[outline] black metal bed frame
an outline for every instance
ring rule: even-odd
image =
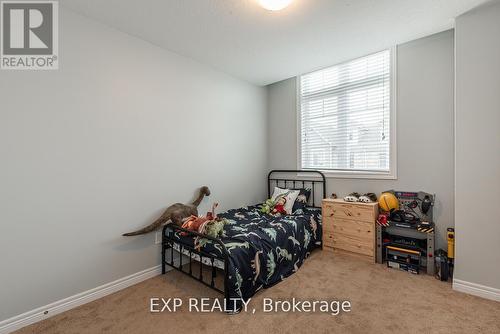
[[[162,274],[165,274],[167,265],[193,278],[208,287],[218,292],[223,294],[226,301],[226,305],[230,305],[230,300],[228,284],[228,274],[229,254],[223,242],[219,239],[204,235],[197,232],[185,229],[173,224],[168,224],[163,227],[162,238]],[[285,188],[291,184],[293,188],[306,188],[307,185],[311,185],[311,194],[309,203],[311,207],[320,207],[321,205],[316,205],[315,198],[316,185],[322,185],[322,198],[326,198],[326,183],[324,174],[322,172],[313,170],[271,170],[267,176],[268,190],[268,199],[271,195],[272,184]],[[174,237],[175,232],[183,232],[188,236],[204,238],[210,240],[221,247],[222,255],[216,255],[205,252],[200,249],[196,249],[191,245],[186,243],[182,240]],[[214,264],[216,260],[222,261],[224,265],[223,273],[224,277],[224,285],[223,289],[216,286],[217,268]],[[199,263],[198,276],[196,276],[192,268],[193,254],[199,256]],[[210,267],[211,271],[210,284],[203,279],[203,265]],[[295,173],[295,178],[289,178],[285,177],[277,178],[272,178],[273,174],[279,174],[277,173],[286,174]],[[184,249],[188,252],[189,256],[188,263],[183,263]],[[209,259],[210,265],[203,264],[203,258]],[[180,254],[177,262],[174,257],[174,251]],[[174,250],[174,244],[178,244],[179,250]],[[309,177],[305,179],[299,179],[303,175]],[[318,176],[320,180],[311,179]],[[170,257],[166,256],[170,250]],[[188,268],[183,268],[187,265]]]

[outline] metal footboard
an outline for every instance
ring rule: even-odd
[[[163,227],[162,240],[162,274],[165,274],[167,265],[193,278],[208,287],[218,292],[223,294],[226,301],[226,305],[230,305],[229,284],[228,276],[229,254],[223,242],[218,239],[185,229],[173,224],[168,224]],[[174,232],[182,232],[186,233],[188,237],[198,237],[208,239],[221,247],[222,252],[222,256],[218,256],[195,248],[194,246],[174,237]],[[215,265],[215,259],[224,262],[223,276],[223,289],[216,286],[217,268]],[[211,273],[210,284],[203,279],[203,272],[204,266],[211,269]],[[199,257],[199,265],[198,276],[193,268],[193,253]],[[187,250],[189,259],[187,263],[183,263],[184,250]],[[174,257],[175,252],[179,253],[179,263],[176,265]],[[203,264],[203,258],[210,258],[210,265]],[[174,244],[179,245],[179,250],[174,249]],[[167,257],[167,252],[170,252],[170,257]]]

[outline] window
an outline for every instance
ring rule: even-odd
[[[393,98],[393,52],[387,50],[302,76],[300,76],[298,89],[300,134],[299,151],[299,167],[303,169],[318,169],[327,172],[330,176],[351,177],[396,178],[395,153],[395,118]]]

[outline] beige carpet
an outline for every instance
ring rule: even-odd
[[[193,332],[214,333],[390,333],[500,333],[500,303],[452,291],[451,284],[440,282],[427,275],[414,275],[389,269],[384,266],[365,262],[352,256],[316,250],[297,273],[274,287],[259,292],[251,301],[250,308],[256,308],[257,312],[230,316],[223,313],[204,314],[183,312],[153,314],[149,312],[149,297],[180,297],[184,298],[206,296],[217,297],[216,293],[178,272],[173,271],[146,281],[106,297],[22,329],[16,333],[185,333]],[[323,299],[350,300],[352,304],[351,312],[335,316],[325,314],[285,313],[272,314],[260,312],[263,298],[288,299],[295,297],[305,300],[316,298]]]

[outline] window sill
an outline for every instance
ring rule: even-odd
[[[326,178],[333,178],[354,179],[358,179],[393,180],[397,180],[397,174],[393,172],[385,173],[371,172],[367,172],[339,171],[325,170],[317,169],[324,174]]]

